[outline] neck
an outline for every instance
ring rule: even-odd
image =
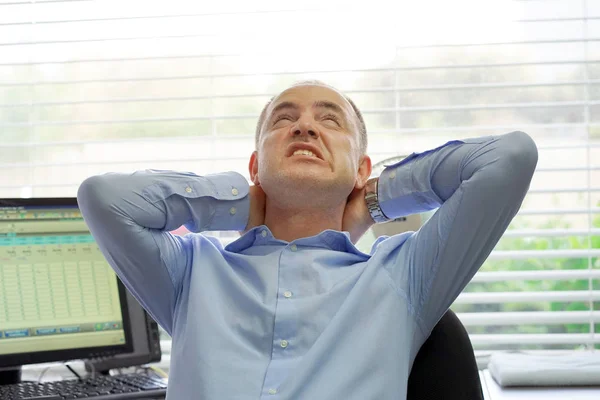
[[[308,207],[298,208],[282,208],[270,202],[267,197],[265,212],[265,224],[270,230],[275,238],[289,242],[297,239],[316,235],[325,230],[329,229],[341,231],[345,202],[333,207],[318,207],[312,208]]]

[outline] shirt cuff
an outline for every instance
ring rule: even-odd
[[[218,174],[206,175],[207,180],[212,183],[216,191],[214,206],[214,213],[207,230],[214,231],[243,231],[248,223],[250,210],[249,187],[249,183],[241,174],[232,172]]]
[[[165,227],[178,227],[183,224],[190,232],[199,232],[209,230],[239,230],[243,230],[247,224],[249,213],[249,186],[247,180],[240,174],[236,172],[227,172],[202,176],[187,172],[163,171],[154,170],[139,174],[152,183],[143,189],[142,194],[144,198],[164,212],[166,218]]]
[[[378,188],[378,197],[381,210],[388,218],[393,219],[430,210],[439,206],[441,201],[432,189],[431,185],[430,172],[426,164],[416,165],[416,161],[447,146],[464,143],[460,140],[453,140],[433,149],[418,153],[413,153],[395,164],[387,165],[379,177]]]

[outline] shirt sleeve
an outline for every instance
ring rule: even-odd
[[[186,270],[191,266],[192,255],[190,238],[173,235],[168,232],[184,225],[192,232],[212,230],[243,230],[247,224],[249,213],[249,184],[243,176],[233,172],[202,176],[188,173],[148,170],[127,174],[111,173],[88,178],[80,186],[77,197],[82,214],[101,251],[124,284],[153,317],[167,332],[171,333],[173,315]]]
[[[387,217],[394,218],[440,207],[431,218],[415,233],[395,242],[392,237],[387,246],[393,261],[387,265],[393,281],[407,297],[426,336],[472,278],[488,256],[519,209],[530,184],[537,162],[537,149],[532,139],[524,132],[513,132],[502,136],[476,138],[451,142],[439,148],[421,154],[413,154],[401,162],[386,168],[380,177],[379,188],[380,206]]]

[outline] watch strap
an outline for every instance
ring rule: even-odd
[[[366,191],[365,196],[365,201],[370,214],[372,218],[375,223],[379,223],[386,222],[390,220],[383,212],[380,207],[379,203],[378,194],[378,178],[376,178],[371,181],[367,183]]]

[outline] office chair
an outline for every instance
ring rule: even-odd
[[[408,381],[407,400],[484,400],[483,392],[473,348],[466,329],[453,311],[448,310],[435,327],[417,354]]]

